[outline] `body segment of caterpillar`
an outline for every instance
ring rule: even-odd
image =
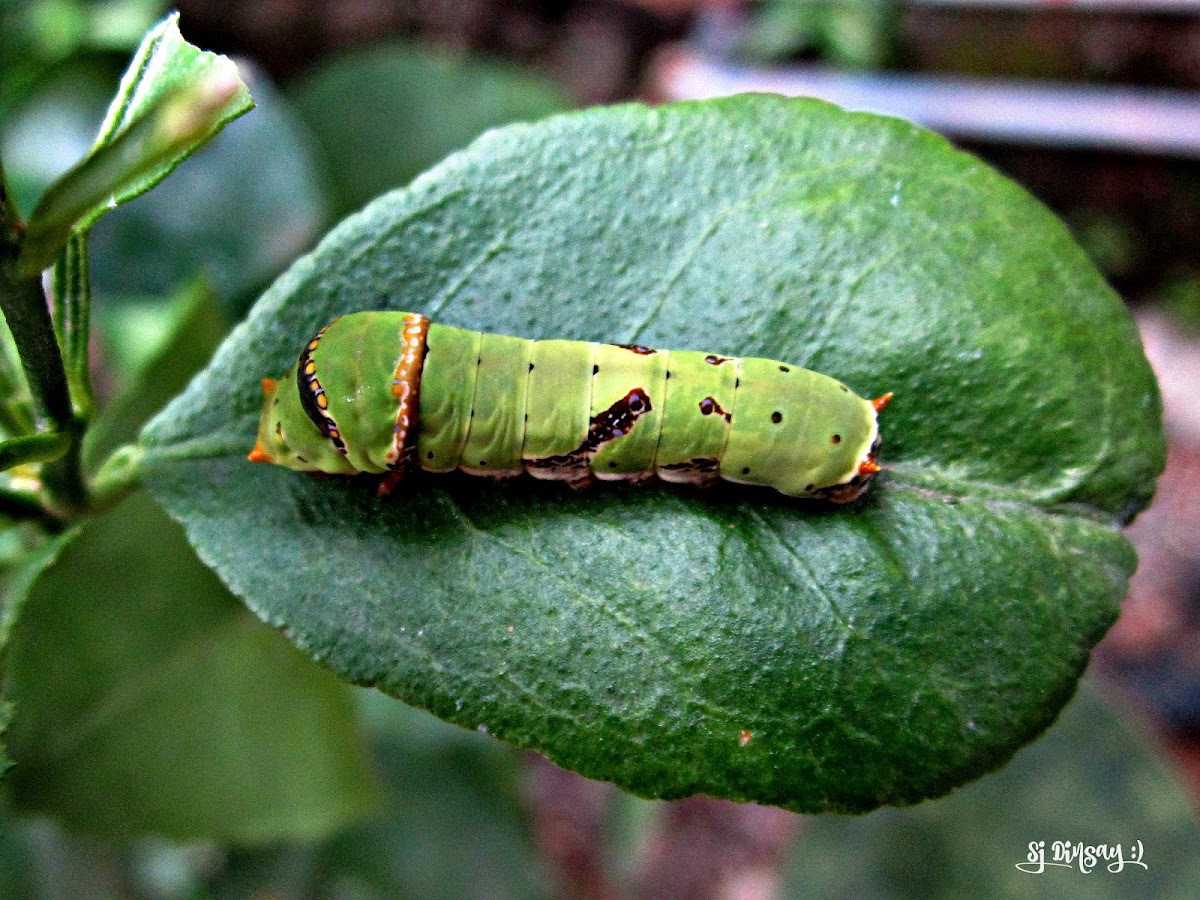
[[[709,486],[719,479],[774,488],[787,495],[846,502],[860,496],[879,467],[875,458],[880,442],[877,416],[892,395],[869,402],[827,375],[772,360],[576,341],[519,339],[434,324],[418,313],[360,312],[337,318],[306,344],[295,369],[277,380],[266,379],[257,443],[248,458],[309,472],[383,474],[382,494],[414,469],[502,477],[523,473],[580,485],[594,480],[634,480],[655,475],[667,481]]]

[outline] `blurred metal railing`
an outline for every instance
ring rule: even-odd
[[[654,68],[653,91],[667,99],[694,99],[755,91],[821,98],[850,109],[899,116],[954,138],[1077,148],[1098,148],[1200,159],[1200,93],[1161,89],[891,73],[855,74],[811,66],[757,68],[719,62],[683,46],[662,55]],[[1200,8],[1194,0],[1152,0],[1156,3],[1173,3]],[[927,4],[951,0],[921,0]],[[989,0],[1016,3],[1023,0]]]

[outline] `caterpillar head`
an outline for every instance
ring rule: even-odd
[[[279,379],[264,378],[262,382],[263,402],[256,442],[248,457],[251,462],[270,462],[298,471],[320,471],[340,473],[350,470],[333,441],[338,436],[335,429],[331,435],[329,425],[318,425],[305,407],[301,391],[297,387],[295,372],[289,372]]]

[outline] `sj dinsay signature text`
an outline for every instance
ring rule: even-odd
[[[1026,862],[1016,863],[1016,868],[1029,874],[1041,874],[1049,868],[1074,868],[1085,874],[1092,872],[1096,867],[1102,865],[1109,872],[1114,874],[1122,872],[1127,866],[1135,866],[1145,870],[1149,868],[1143,860],[1144,852],[1142,842],[1138,840],[1126,846],[1119,844],[1102,844],[1090,845],[1082,842],[1054,841],[1050,843],[1048,853],[1046,840],[1029,841]]]

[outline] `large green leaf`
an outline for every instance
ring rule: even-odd
[[[146,839],[125,843],[102,842],[63,829],[48,820],[19,817],[0,789],[0,897],[15,900],[116,900],[121,897],[160,900],[352,900],[509,900],[536,900],[547,895],[545,870],[539,859],[530,816],[521,797],[523,769],[518,754],[483,735],[459,729],[371,690],[355,692],[382,797],[369,818],[318,840],[303,836],[252,847]]]
[[[375,692],[363,691],[359,698],[382,787],[382,800],[375,816],[321,842],[297,842],[231,855],[224,873],[208,885],[212,896],[222,898],[278,897],[283,898],[342,897],[366,900],[459,900],[471,898],[534,900],[547,894],[529,819],[521,797],[521,772],[516,754],[480,734],[464,732]]]
[[[0,671],[5,670],[12,636],[22,609],[33,587],[45,571],[78,533],[77,529],[70,529],[49,537],[36,533],[32,529],[19,526],[8,526],[0,530]],[[7,740],[7,729],[11,723],[13,708],[6,685],[0,697],[0,736]],[[12,764],[4,743],[0,743],[0,774],[5,773]]]
[[[366,814],[374,797],[365,754],[360,746],[347,689],[248,613],[194,557],[179,530],[143,493],[89,523],[32,587],[15,627],[7,665],[7,696],[16,706],[9,739],[15,765],[8,779],[19,809],[53,814],[71,827],[111,839],[150,833],[179,838],[219,838],[244,842],[322,836]]]
[[[850,113],[817,102],[749,96],[651,109],[623,105],[500,130],[347,221],[274,285],[192,386],[142,433],[151,489],[183,523],[201,554],[251,607],[348,680],[379,687],[446,719],[543,752],[562,765],[651,797],[705,793],[808,810],[861,810],[933,796],[997,766],[1054,719],[1115,613],[1136,559],[1117,526],[1146,503],[1164,459],[1156,389],[1129,317],[1058,221],[1017,187],[937,137],[901,121]],[[761,491],[602,487],[577,493],[556,485],[429,476],[386,501],[358,480],[316,480],[243,460],[256,428],[259,377],[284,372],[306,338],[337,313],[375,307],[421,310],[440,321],[522,336],[597,339],[783,358],[837,376],[865,395],[896,391],[883,423],[888,471],[863,504],[832,510]]]

